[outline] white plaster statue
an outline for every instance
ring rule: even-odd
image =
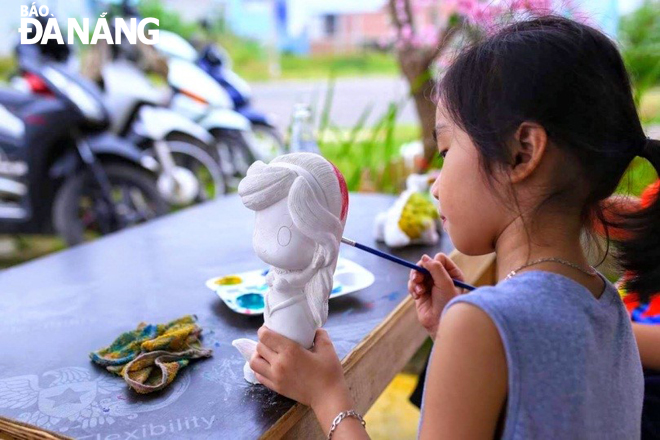
[[[326,322],[328,311],[328,300],[333,284],[333,278],[348,207],[348,194],[343,176],[331,163],[318,154],[302,152],[283,155],[274,159],[267,165],[260,161],[255,162],[249,169],[246,176],[240,183],[238,191],[242,201],[246,207],[256,212],[253,247],[258,257],[271,266],[267,279],[269,288],[265,296],[264,324],[271,329],[293,340],[308,349],[312,347],[316,330]],[[256,342],[249,339],[238,339],[232,342],[248,362],[255,349]],[[245,380],[252,383],[259,383],[246,362],[244,369]]]

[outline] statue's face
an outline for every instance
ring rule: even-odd
[[[294,224],[289,212],[286,197],[266,209],[256,212],[256,218],[253,239],[253,247],[258,257],[266,263],[280,269],[289,270],[302,270],[309,266],[312,260],[316,245],[314,241],[302,233]]]

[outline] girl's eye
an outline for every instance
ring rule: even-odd
[[[443,158],[445,158],[448,151],[448,149],[446,149],[440,152],[440,156]]]

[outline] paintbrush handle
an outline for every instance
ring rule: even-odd
[[[409,268],[415,270],[419,271],[425,275],[431,275],[427,269],[395,256],[361,244],[362,243],[355,243],[354,247],[388,260]]]
[[[426,269],[401,258],[364,245],[349,239],[342,237],[342,242],[351,246],[401,265],[417,271],[425,275],[431,276],[430,272]],[[452,279],[455,286],[471,291],[475,289],[475,287],[458,280]]]

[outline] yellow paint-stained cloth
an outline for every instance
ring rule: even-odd
[[[108,346],[89,354],[92,361],[100,365],[105,366],[107,370],[123,377],[129,386],[137,392],[144,394],[163,389],[175,379],[180,369],[188,365],[191,359],[212,356],[212,350],[203,348],[200,339],[202,330],[196,323],[196,317],[190,314],[168,323],[155,325],[144,323],[140,323],[135,330],[124,333]]]

